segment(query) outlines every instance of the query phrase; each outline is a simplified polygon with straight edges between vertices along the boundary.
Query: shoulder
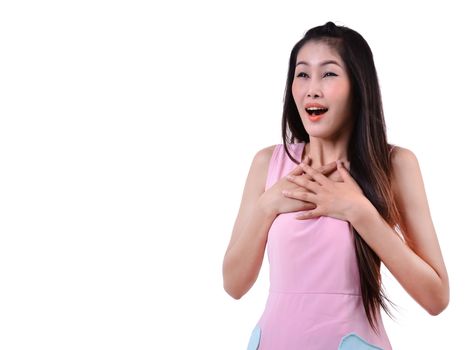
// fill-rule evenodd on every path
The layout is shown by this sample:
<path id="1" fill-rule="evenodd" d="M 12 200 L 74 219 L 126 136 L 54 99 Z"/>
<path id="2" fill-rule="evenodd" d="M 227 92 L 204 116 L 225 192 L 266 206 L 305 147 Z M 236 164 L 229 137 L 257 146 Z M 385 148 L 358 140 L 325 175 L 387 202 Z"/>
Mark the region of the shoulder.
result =
<path id="1" fill-rule="evenodd" d="M 259 163 L 263 163 L 264 165 L 268 164 L 272 157 L 275 149 L 277 147 L 278 147 L 282 150 L 280 152 L 284 153 L 284 144 L 280 143 L 282 144 L 277 144 L 266 147 L 260 150 L 256 153 L 253 160 Z M 302 143 L 291 143 L 287 144 L 287 146 L 288 151 L 294 156 L 299 153 L 302 152 L 301 147 L 302 147 Z"/>
<path id="2" fill-rule="evenodd" d="M 394 171 L 398 171 L 398 170 L 411 168 L 419 164 L 416 155 L 410 149 L 399 146 L 395 146 L 391 153 L 391 164 Z"/>
<path id="3" fill-rule="evenodd" d="M 273 154 L 274 150 L 277 145 L 272 145 L 258 150 L 254 156 L 253 163 L 254 164 L 260 168 L 267 168 L 269 164 Z"/>
<path id="4" fill-rule="evenodd" d="M 255 154 L 248 174 L 249 180 L 252 183 L 262 192 L 264 191 L 268 171 L 270 163 L 274 150 L 277 145 L 271 145 L 258 150 Z"/>
<path id="5" fill-rule="evenodd" d="M 396 145 L 391 153 L 392 181 L 396 196 L 402 193 L 410 193 L 416 187 L 420 187 L 422 184 L 422 176 L 418 160 L 414 152 L 407 148 Z"/>
<path id="6" fill-rule="evenodd" d="M 418 166 L 418 161 L 416 155 L 410 149 L 399 146 L 395 146 L 391 153 L 391 165 L 394 172 L 400 172 L 400 171 L 413 169 L 416 166 Z"/>

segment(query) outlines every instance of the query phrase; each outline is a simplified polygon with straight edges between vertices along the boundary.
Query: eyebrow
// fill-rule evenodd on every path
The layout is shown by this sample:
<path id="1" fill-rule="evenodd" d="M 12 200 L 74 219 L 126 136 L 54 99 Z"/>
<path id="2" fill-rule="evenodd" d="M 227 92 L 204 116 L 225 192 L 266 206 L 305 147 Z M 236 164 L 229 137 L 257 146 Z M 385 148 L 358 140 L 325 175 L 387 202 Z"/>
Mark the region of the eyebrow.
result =
<path id="1" fill-rule="evenodd" d="M 319 64 L 319 66 L 322 66 L 330 64 L 335 64 L 341 67 L 339 63 L 337 61 L 333 60 L 326 60 Z M 307 65 L 307 66 L 310 64 L 305 61 L 300 61 L 295 65 L 298 66 L 300 64 Z"/>

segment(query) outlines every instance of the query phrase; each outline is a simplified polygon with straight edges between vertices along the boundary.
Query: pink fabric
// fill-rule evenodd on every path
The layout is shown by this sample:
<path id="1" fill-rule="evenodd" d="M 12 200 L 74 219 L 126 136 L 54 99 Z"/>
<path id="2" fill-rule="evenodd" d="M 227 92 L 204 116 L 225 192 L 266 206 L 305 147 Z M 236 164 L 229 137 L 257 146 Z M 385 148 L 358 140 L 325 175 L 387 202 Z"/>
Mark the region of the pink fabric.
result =
<path id="1" fill-rule="evenodd" d="M 257 325 L 261 330 L 259 350 L 282 350 L 287 349 L 310 350 L 337 350 L 344 335 L 355 333 L 370 344 L 386 350 L 390 350 L 391 346 L 383 325 L 380 313 L 378 313 L 379 335 L 373 331 L 366 317 L 360 293 L 359 274 L 350 224 L 346 221 L 324 216 L 315 219 L 301 220 L 293 219 L 298 212 L 279 214 L 270 228 L 267 245 L 267 252 L 270 269 L 270 289 L 265 309 Z M 275 146 L 269 167 L 266 184 L 266 190 L 296 166 L 286 154 L 282 144 Z M 289 144 L 289 151 L 300 162 L 305 143 Z"/>

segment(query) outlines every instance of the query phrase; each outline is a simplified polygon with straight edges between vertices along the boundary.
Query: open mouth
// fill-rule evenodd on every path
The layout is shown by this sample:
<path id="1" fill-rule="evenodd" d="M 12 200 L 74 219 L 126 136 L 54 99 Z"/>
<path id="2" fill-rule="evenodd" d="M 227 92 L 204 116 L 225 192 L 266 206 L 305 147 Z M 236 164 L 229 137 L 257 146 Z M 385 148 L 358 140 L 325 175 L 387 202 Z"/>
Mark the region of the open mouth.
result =
<path id="1" fill-rule="evenodd" d="M 309 115 L 314 116 L 321 115 L 328 111 L 328 108 L 318 108 L 310 107 L 312 108 L 307 108 L 305 109 Z"/>

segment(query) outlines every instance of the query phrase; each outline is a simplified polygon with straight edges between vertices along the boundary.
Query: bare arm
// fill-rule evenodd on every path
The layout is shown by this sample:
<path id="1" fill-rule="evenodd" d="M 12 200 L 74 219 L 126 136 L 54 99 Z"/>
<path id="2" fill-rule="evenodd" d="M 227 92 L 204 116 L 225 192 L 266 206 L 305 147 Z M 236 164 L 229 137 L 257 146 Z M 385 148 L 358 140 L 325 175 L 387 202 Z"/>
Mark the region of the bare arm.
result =
<path id="1" fill-rule="evenodd" d="M 394 182 L 397 205 L 401 212 L 412 246 L 406 245 L 380 215 L 372 204 L 364 197 L 362 205 L 354 208 L 349 220 L 362 237 L 375 252 L 407 292 L 425 309 L 432 315 L 437 315 L 447 307 L 449 300 L 449 283 L 448 276 L 430 213 L 421 173 L 416 156 L 408 149 L 396 147 L 392 156 L 392 163 L 395 173 Z"/>
<path id="2" fill-rule="evenodd" d="M 259 199 L 265 188 L 265 184 L 269 163 L 275 145 L 258 151 L 252 162 L 246 182 L 238 215 L 235 222 L 232 234 L 223 262 L 223 280 L 224 288 L 229 295 L 236 299 L 240 298 L 250 289 L 257 279 L 263 260 L 268 232 L 275 218 L 275 214 L 269 212 Z"/>

